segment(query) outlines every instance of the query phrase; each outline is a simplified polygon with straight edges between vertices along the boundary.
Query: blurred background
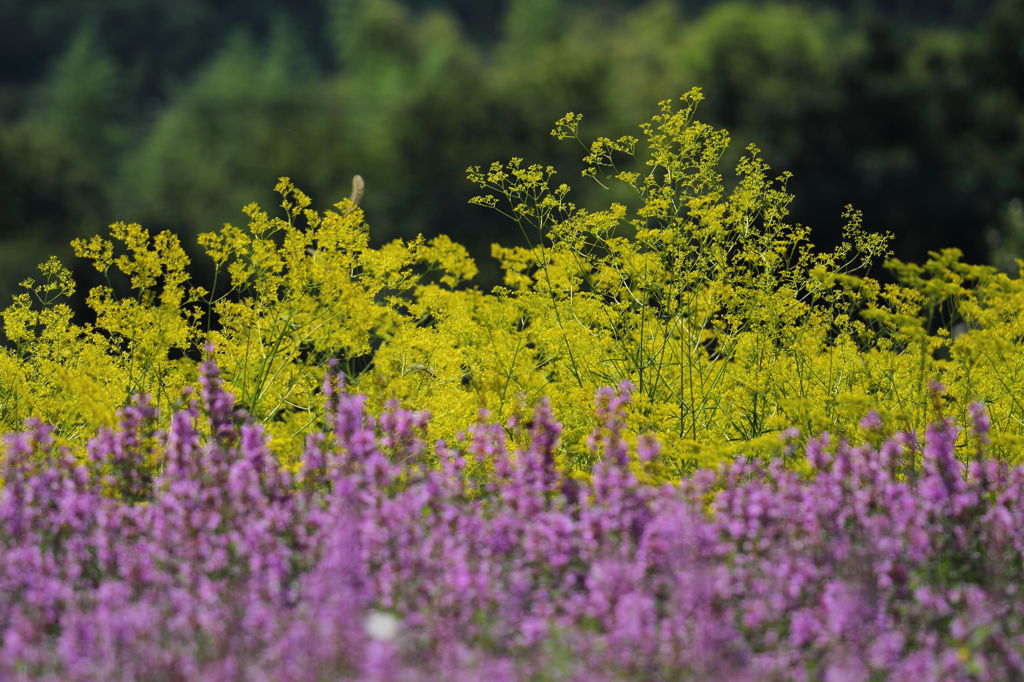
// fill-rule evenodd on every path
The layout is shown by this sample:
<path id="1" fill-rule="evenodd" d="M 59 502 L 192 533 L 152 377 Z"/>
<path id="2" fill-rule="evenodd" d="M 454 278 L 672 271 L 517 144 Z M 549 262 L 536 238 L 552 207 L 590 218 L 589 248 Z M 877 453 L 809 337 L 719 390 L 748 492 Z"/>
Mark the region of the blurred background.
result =
<path id="1" fill-rule="evenodd" d="M 553 122 L 568 110 L 585 114 L 583 137 L 633 135 L 658 103 L 699 84 L 706 94 L 700 117 L 732 131 L 735 154 L 755 141 L 776 170 L 793 170 L 794 220 L 811 226 L 823 247 L 836 238 L 847 202 L 863 210 L 868 229 L 894 231 L 896 256 L 920 261 L 930 249 L 958 245 L 970 260 L 1010 268 L 1024 246 L 1024 0 L 808 0 L 804 2 L 717 2 L 713 0 L 290 0 L 175 0 L 0 0 L 0 292 L 3 302 L 50 252 L 71 263 L 69 239 L 101 232 L 113 220 L 136 221 L 153 230 L 174 228 L 189 246 L 197 233 L 244 220 L 239 208 L 255 199 L 272 209 L 275 178 L 290 175 L 322 208 L 348 195 L 353 173 L 366 178 L 365 206 L 374 241 L 446 232 L 486 262 L 491 241 L 517 242 L 514 226 L 467 202 L 475 189 L 464 179 L 465 167 L 515 156 L 559 166 L 578 203 L 595 207 L 610 201 L 591 181 L 578 177 L 578 148 L 548 136 Z M 494 269 L 484 264 L 484 283 L 493 283 Z"/>

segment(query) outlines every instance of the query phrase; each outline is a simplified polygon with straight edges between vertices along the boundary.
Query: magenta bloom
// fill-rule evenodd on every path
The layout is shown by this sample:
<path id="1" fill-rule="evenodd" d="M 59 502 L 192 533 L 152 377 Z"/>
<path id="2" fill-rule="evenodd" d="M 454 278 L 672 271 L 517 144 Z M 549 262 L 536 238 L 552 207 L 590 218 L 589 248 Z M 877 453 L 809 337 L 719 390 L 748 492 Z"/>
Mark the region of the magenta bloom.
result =
<path id="1" fill-rule="evenodd" d="M 599 391 L 591 446 L 597 459 L 589 479 L 571 477 L 554 467 L 562 429 L 545 400 L 536 407 L 525 449 L 511 452 L 505 429 L 482 415 L 459 442 L 436 444 L 438 468 L 422 467 L 428 414 L 389 405 L 381 415 L 368 414 L 364 396 L 348 394 L 333 366 L 324 382 L 327 421 L 322 432 L 309 437 L 298 473 L 283 472 L 268 450 L 262 426 L 236 410 L 211 360 L 202 367 L 200 402 L 173 415 L 167 432 L 155 432 L 156 413 L 145 397 L 123 410 L 117 427 L 98 431 L 83 462 L 57 447 L 50 428 L 36 421 L 4 439 L 0 496 L 0 679 L 85 680 L 698 680 L 825 679 L 1004 680 L 1024 677 L 1024 602 L 1019 597 L 1024 551 L 1024 472 L 981 457 L 966 470 L 955 449 L 958 431 L 950 421 L 932 426 L 921 449 L 912 434 L 896 434 L 876 448 L 818 438 L 804 450 L 812 474 L 796 474 L 778 462 L 739 460 L 717 472 L 701 471 L 673 486 L 645 487 L 632 475 L 631 461 L 669 456 L 647 435 L 631 454 L 624 432 L 631 385 Z M 987 413 L 972 406 L 974 435 L 987 433 Z"/>

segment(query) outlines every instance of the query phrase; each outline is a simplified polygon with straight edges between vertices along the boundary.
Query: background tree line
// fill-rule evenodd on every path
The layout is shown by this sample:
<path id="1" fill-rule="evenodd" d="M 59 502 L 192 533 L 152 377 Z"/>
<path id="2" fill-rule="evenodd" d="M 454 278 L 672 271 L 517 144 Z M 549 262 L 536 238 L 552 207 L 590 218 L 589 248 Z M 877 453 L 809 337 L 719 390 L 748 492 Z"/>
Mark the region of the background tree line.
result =
<path id="1" fill-rule="evenodd" d="M 928 249 L 957 245 L 974 261 L 992 260 L 1008 268 L 1024 244 L 1024 0 L 844 0 L 788 2 L 513 0 L 489 3 L 466 0 L 298 0 L 284 5 L 267 0 L 223 1 L 97 0 L 93 2 L 0 0 L 0 293 L 4 298 L 49 253 L 67 254 L 67 240 L 100 231 L 114 220 L 138 221 L 152 229 L 173 228 L 189 243 L 193 235 L 242 218 L 238 208 L 254 199 L 273 205 L 270 189 L 279 175 L 289 175 L 323 206 L 347 195 L 355 172 L 368 181 L 364 202 L 376 241 L 418 233 L 447 233 L 485 260 L 491 241 L 516 242 L 511 226 L 465 203 L 474 191 L 464 180 L 465 167 L 514 156 L 573 167 L 580 150 L 546 136 L 553 121 L 569 110 L 585 113 L 584 134 L 635 134 L 635 122 L 647 119 L 658 102 L 700 84 L 707 97 L 700 116 L 733 132 L 736 153 L 753 140 L 776 169 L 794 171 L 795 220 L 813 226 L 824 246 L 838 230 L 845 203 L 863 209 L 868 228 L 895 231 L 897 255 L 919 261 Z M 562 177 L 585 204 L 600 190 L 580 177 Z"/>

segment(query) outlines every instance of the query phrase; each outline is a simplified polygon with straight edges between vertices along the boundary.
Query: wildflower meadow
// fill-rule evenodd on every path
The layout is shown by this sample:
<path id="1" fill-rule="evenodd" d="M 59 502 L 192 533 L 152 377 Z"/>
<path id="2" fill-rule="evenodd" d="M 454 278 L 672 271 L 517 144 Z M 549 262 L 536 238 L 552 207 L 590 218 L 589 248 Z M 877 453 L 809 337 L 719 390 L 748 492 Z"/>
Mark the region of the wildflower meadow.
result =
<path id="1" fill-rule="evenodd" d="M 567 113 L 550 132 L 583 151 L 583 179 L 609 188 L 607 206 L 578 207 L 554 168 L 512 159 L 466 170 L 479 193 L 470 203 L 505 214 L 526 245 L 493 245 L 504 283 L 486 291 L 473 283 L 478 268 L 461 245 L 444 236 L 373 245 L 357 196 L 322 212 L 287 178 L 279 181 L 280 208 L 244 207 L 247 223 L 202 235 L 196 246 L 214 265 L 213 281 L 197 282 L 178 236 L 122 222 L 73 246 L 104 282 L 81 294 L 69 266 L 50 258 L 3 312 L 0 376 L 0 680 L 1004 680 L 1024 678 L 1024 402 L 1024 284 L 993 267 L 967 264 L 955 248 L 933 253 L 923 265 L 891 259 L 888 234 L 868 232 L 858 211 L 838 206 L 843 236 L 829 251 L 815 248 L 810 228 L 788 221 L 788 174 L 774 174 L 755 146 L 745 150 L 729 178 L 720 170 L 730 136 L 697 118 L 701 92 L 695 89 L 659 107 L 637 136 L 585 138 L 581 115 Z"/>

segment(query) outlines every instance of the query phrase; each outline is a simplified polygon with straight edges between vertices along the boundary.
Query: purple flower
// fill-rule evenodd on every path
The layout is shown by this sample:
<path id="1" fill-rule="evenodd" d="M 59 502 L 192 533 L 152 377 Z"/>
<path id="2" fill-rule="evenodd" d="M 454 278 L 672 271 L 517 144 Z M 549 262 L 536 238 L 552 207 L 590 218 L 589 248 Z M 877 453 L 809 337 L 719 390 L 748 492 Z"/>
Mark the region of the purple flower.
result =
<path id="1" fill-rule="evenodd" d="M 803 448 L 810 470 L 797 474 L 782 463 L 740 459 L 719 471 L 701 471 L 673 486 L 645 487 L 630 472 L 625 433 L 630 385 L 599 390 L 591 446 L 597 456 L 592 472 L 563 470 L 561 427 L 546 400 L 538 403 L 521 449 L 512 452 L 505 428 L 485 413 L 453 444 L 436 444 L 437 470 L 425 466 L 427 413 L 389 404 L 380 416 L 368 413 L 365 396 L 347 394 L 335 365 L 327 369 L 324 429 L 308 438 L 297 475 L 283 469 L 269 451 L 263 427 L 236 411 L 211 359 L 202 366 L 200 401 L 172 415 L 166 433 L 154 431 L 154 412 L 144 397 L 122 411 L 116 428 L 99 430 L 81 461 L 57 444 L 51 428 L 32 420 L 21 433 L 5 436 L 0 476 L 0 679 L 453 679 L 902 679 L 1017 679 L 1023 676 L 1024 613 L 1019 568 L 1024 560 L 1024 470 L 982 458 L 972 461 L 966 478 L 952 422 L 938 422 L 926 432 L 921 471 L 909 476 L 903 462 L 918 449 L 912 434 L 896 434 L 876 447 L 819 437 Z M 641 462 L 658 456 L 657 440 L 643 435 L 636 442 Z M 971 408 L 976 437 L 987 429 L 983 410 Z"/>

